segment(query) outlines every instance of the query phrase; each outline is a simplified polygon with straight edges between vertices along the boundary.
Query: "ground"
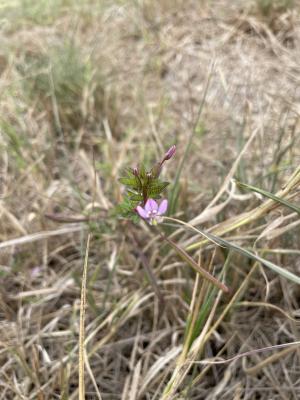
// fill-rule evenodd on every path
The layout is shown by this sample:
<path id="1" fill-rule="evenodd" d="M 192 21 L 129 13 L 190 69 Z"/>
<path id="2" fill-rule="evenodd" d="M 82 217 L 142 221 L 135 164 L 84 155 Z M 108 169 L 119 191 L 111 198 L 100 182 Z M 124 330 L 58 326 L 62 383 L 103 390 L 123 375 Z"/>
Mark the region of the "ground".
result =
<path id="1" fill-rule="evenodd" d="M 0 399 L 67 400 L 80 398 L 110 400 L 195 399 L 296 399 L 300 396 L 299 365 L 300 270 L 299 229 L 300 137 L 299 130 L 300 94 L 300 3 L 296 0 L 161 0 L 145 1 L 73 0 L 17 0 L 1 2 L 0 57 L 0 278 Z M 124 198 L 125 188 L 118 180 L 127 168 L 139 167 L 143 162 L 148 170 L 175 143 L 177 153 L 163 165 L 162 177 L 170 183 L 163 195 L 169 200 L 169 217 L 158 228 L 171 242 L 159 235 L 157 230 L 141 220 L 136 223 L 120 217 L 115 208 Z M 204 279 L 199 268 L 203 268 L 228 287 L 228 294 Z M 198 230 L 214 235 L 207 241 Z M 83 381 L 78 373 L 84 367 Z"/>

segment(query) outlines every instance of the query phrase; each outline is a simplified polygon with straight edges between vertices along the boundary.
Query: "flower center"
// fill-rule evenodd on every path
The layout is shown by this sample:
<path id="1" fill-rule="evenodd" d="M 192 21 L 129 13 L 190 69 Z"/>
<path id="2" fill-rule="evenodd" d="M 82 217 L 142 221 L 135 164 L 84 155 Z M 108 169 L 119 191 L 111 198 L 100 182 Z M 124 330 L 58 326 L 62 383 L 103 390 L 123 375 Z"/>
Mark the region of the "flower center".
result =
<path id="1" fill-rule="evenodd" d="M 150 210 L 152 211 L 148 211 L 147 216 L 149 218 L 155 218 L 157 213 L 157 210 Z"/>

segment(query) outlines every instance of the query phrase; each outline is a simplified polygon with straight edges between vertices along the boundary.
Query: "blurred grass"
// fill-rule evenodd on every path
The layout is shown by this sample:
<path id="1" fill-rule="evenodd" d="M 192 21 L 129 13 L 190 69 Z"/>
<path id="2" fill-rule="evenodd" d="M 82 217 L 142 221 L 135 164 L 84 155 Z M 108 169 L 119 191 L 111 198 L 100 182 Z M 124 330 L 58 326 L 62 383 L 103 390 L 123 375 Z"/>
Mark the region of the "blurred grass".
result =
<path id="1" fill-rule="evenodd" d="M 282 12 L 286 11 L 294 5 L 294 0 L 256 0 L 256 3 L 259 11 L 265 16 L 269 16 L 276 11 Z"/>
<path id="2" fill-rule="evenodd" d="M 50 51 L 46 53 L 34 54 L 25 54 L 25 59 L 19 67 L 20 72 L 23 78 L 25 92 L 29 97 L 29 101 L 33 104 L 37 104 L 41 108 L 36 111 L 47 110 L 50 119 L 53 123 L 54 131 L 62 135 L 70 135 L 75 136 L 72 130 L 78 129 L 87 123 L 95 125 L 100 117 L 107 117 L 111 125 L 111 129 L 115 128 L 115 121 L 114 113 L 116 113 L 113 95 L 108 98 L 105 92 L 105 84 L 104 77 L 101 76 L 101 66 L 94 66 L 89 55 L 83 53 L 81 49 L 73 42 L 73 38 L 51 47 Z M 93 115 L 93 110 L 97 110 L 97 115 Z"/>

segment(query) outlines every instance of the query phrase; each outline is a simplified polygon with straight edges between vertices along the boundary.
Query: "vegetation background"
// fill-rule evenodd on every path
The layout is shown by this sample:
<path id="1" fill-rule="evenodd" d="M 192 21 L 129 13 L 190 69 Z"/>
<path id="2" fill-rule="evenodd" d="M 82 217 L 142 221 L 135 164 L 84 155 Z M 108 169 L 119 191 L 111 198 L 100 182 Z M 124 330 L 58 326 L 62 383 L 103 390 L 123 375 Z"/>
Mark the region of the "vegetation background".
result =
<path id="1" fill-rule="evenodd" d="M 11 0 L 0 0 L 0 241 L 0 400 L 71 400 L 80 397 L 78 372 L 81 280 L 89 231 L 91 235 L 87 264 L 85 322 L 84 387 L 87 399 L 250 399 L 297 399 L 300 395 L 299 347 L 285 344 L 299 341 L 300 295 L 299 285 L 283 276 L 286 270 L 300 276 L 299 214 L 294 206 L 299 205 L 300 157 L 299 113 L 300 109 L 300 5 L 298 0 L 143 0 Z M 125 167 L 134 166 L 143 161 L 149 166 L 175 143 L 177 154 L 166 166 L 163 177 L 172 183 L 166 192 L 174 199 L 171 215 L 224 238 L 279 266 L 277 273 L 241 254 L 202 240 L 198 232 L 171 223 L 163 228 L 182 249 L 187 249 L 194 261 L 226 283 L 231 293 L 223 294 L 204 280 L 145 224 L 133 224 L 108 216 L 124 193 L 118 179 Z M 232 183 L 232 178 L 285 198 L 285 205 Z"/>

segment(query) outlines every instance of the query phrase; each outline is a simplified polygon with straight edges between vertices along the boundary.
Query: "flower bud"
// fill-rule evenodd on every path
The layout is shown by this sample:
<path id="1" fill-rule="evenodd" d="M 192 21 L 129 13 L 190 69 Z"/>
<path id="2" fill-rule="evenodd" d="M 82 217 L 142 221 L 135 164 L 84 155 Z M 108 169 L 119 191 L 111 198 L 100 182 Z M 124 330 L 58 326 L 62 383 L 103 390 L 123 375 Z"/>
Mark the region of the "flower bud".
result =
<path id="1" fill-rule="evenodd" d="M 163 160 L 165 161 L 170 159 L 171 158 L 172 158 L 176 151 L 176 145 L 172 145 L 174 146 L 171 146 L 167 152 L 166 152 Z"/>
<path id="2" fill-rule="evenodd" d="M 132 170 L 133 174 L 136 176 L 138 176 L 139 172 L 137 167 L 134 167 Z"/>

